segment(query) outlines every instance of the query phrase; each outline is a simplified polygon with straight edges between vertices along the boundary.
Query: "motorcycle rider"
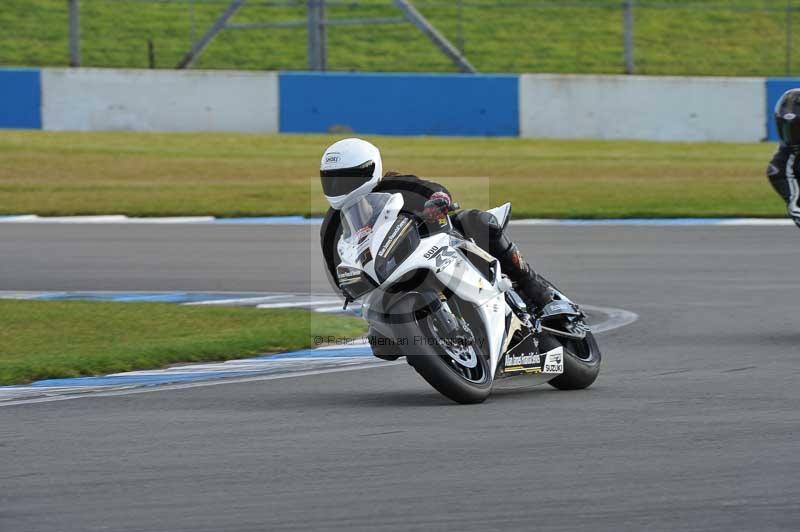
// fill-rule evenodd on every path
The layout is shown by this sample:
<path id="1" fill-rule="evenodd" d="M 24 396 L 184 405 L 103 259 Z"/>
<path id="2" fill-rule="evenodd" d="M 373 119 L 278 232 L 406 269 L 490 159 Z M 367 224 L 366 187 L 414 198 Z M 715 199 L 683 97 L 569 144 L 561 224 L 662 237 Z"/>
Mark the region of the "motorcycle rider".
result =
<path id="1" fill-rule="evenodd" d="M 788 213 L 800 228 L 800 89 L 792 89 L 783 94 L 777 103 L 774 112 L 774 117 L 780 140 L 780 144 L 767 169 L 767 175 L 773 188 L 778 192 L 787 204 Z"/>
<path id="2" fill-rule="evenodd" d="M 339 262 L 337 243 L 342 232 L 340 210 L 370 192 L 401 193 L 404 201 L 403 211 L 422 216 L 425 221 L 433 221 L 458 209 L 449 191 L 441 184 L 421 179 L 413 175 L 402 175 L 395 172 L 383 173 L 381 154 L 376 146 L 362 139 L 349 138 L 338 141 L 326 149 L 321 159 L 320 174 L 323 191 L 330 205 L 323 221 L 320 233 L 323 254 L 330 280 L 338 288 L 336 268 Z M 462 211 L 450 217 L 454 227 L 499 260 L 502 270 L 519 288 L 522 296 L 532 313 L 538 313 L 555 298 L 553 290 L 530 266 L 522 256 L 518 248 L 508 237 L 499 222 L 491 213 L 474 209 Z M 396 358 L 395 352 L 381 352 L 384 341 L 373 345 L 374 353 L 381 358 Z"/>

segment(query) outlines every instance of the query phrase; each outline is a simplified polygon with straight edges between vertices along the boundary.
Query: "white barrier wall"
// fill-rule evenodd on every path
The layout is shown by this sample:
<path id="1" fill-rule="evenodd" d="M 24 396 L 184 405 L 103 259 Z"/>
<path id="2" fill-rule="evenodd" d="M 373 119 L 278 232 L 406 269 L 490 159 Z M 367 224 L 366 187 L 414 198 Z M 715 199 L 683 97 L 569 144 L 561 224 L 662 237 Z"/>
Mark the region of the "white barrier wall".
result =
<path id="1" fill-rule="evenodd" d="M 543 75 L 532 74 L 520 76 L 520 134 L 524 137 L 570 139 L 629 139 L 671 141 L 710 141 L 751 142 L 764 140 L 766 132 L 766 93 L 764 79 L 744 78 L 652 77 L 630 76 Z"/>
<path id="2" fill-rule="evenodd" d="M 72 130 L 87 131 L 110 130 L 151 131 L 229 131 L 274 133 L 278 131 L 278 74 L 273 72 L 259 73 L 216 71 L 179 71 L 92 69 L 43 69 L 42 74 L 42 127 L 47 130 Z"/>

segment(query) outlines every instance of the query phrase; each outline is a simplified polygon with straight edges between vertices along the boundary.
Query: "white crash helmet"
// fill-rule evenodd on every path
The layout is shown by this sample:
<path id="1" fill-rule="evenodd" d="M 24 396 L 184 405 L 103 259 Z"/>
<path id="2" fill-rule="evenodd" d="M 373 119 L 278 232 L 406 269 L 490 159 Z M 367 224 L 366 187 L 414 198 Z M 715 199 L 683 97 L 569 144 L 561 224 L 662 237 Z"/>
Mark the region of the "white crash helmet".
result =
<path id="1" fill-rule="evenodd" d="M 323 191 L 332 208 L 341 209 L 374 189 L 381 179 L 383 170 L 381 156 L 377 147 L 367 141 L 356 138 L 349 138 L 338 141 L 326 149 L 321 159 L 320 174 Z"/>

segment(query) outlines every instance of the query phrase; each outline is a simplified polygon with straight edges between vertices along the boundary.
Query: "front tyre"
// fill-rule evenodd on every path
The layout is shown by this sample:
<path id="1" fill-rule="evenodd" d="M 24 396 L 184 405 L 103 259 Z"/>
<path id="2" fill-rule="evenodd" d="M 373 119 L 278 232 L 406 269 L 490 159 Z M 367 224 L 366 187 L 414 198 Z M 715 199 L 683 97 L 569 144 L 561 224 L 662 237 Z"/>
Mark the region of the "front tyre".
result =
<path id="1" fill-rule="evenodd" d="M 449 312 L 447 307 L 420 315 L 414 313 L 413 304 L 406 302 L 408 314 L 413 314 L 415 319 L 401 325 L 401 335 L 408 340 L 407 345 L 400 346 L 409 364 L 434 388 L 449 399 L 462 404 L 474 404 L 483 402 L 490 395 L 493 383 L 488 355 L 484 351 L 485 342 L 481 342 L 473 337 L 471 342 L 454 341 L 443 333 L 443 320 L 451 318 L 461 318 Z"/>
<path id="2" fill-rule="evenodd" d="M 555 342 L 554 348 L 561 344 L 564 348 L 564 373 L 549 381 L 550 385 L 561 390 L 574 390 L 588 388 L 596 379 L 600 370 L 601 352 L 594 336 L 591 332 L 587 332 L 585 338 L 581 340 L 569 339 L 548 334 L 548 343 Z"/>

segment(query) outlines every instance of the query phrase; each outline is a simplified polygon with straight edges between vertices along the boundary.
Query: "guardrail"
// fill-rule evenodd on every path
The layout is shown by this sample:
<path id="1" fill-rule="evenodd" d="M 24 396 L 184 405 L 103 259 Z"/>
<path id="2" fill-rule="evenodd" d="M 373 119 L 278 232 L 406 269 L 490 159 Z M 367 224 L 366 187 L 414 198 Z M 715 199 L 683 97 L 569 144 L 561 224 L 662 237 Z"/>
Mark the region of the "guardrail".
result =
<path id="1" fill-rule="evenodd" d="M 41 69 L 0 69 L 0 128 L 91 131 L 106 130 L 156 131 L 219 131 L 409 135 L 492 136 L 575 139 L 637 139 L 641 140 L 751 142 L 776 139 L 771 110 L 779 96 L 788 88 L 800 86 L 800 79 L 552 75 L 538 74 L 509 75 L 244 72 L 45 68 Z"/>

